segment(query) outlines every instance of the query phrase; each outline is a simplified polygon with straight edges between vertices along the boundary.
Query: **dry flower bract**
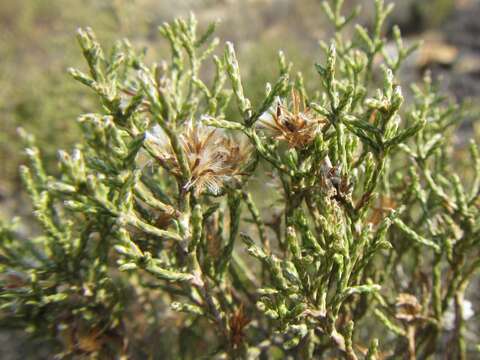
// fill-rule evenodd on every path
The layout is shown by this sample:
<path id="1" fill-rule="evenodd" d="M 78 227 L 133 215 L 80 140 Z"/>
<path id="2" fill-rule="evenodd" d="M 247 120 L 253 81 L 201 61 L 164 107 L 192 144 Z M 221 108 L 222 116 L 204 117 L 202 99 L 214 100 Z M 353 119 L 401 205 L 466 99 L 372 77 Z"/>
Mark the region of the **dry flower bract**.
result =
<path id="1" fill-rule="evenodd" d="M 194 188 L 194 194 L 198 195 L 206 191 L 214 195 L 220 194 L 224 185 L 233 181 L 239 181 L 242 174 L 242 168 L 247 164 L 250 157 L 250 147 L 243 141 L 238 141 L 222 131 L 205 125 L 201 122 L 188 121 L 181 129 L 179 137 L 180 143 L 187 160 L 191 176 L 183 188 L 187 191 Z M 180 175 L 180 167 L 167 135 L 160 126 L 156 125 L 147 133 L 146 141 L 152 145 L 157 159 L 163 167 L 176 176 Z"/>
<path id="2" fill-rule="evenodd" d="M 244 339 L 245 335 L 244 331 L 246 327 L 250 322 L 250 320 L 245 314 L 243 304 L 241 304 L 234 312 L 232 316 L 231 316 L 229 320 L 230 336 L 230 340 L 233 346 L 237 347 L 241 344 Z"/>
<path id="3" fill-rule="evenodd" d="M 259 126 L 266 129 L 271 132 L 276 139 L 280 141 L 285 141 L 289 147 L 302 148 L 311 143 L 326 120 L 315 115 L 310 108 L 307 107 L 304 100 L 301 95 L 294 90 L 291 91 L 291 101 L 289 105 L 279 99 L 271 109 L 261 115 L 259 119 Z"/>
<path id="4" fill-rule="evenodd" d="M 396 318 L 403 321 L 411 322 L 421 317 L 420 315 L 422 308 L 420 304 L 415 296 L 407 293 L 402 293 L 397 296 L 396 302 L 396 309 L 397 307 Z"/>

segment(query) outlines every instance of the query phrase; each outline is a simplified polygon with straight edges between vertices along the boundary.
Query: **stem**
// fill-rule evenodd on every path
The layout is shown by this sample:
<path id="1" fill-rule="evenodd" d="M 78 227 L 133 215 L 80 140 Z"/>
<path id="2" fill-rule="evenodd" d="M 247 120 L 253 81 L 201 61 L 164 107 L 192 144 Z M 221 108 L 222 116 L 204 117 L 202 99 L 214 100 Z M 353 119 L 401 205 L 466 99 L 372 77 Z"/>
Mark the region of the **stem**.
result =
<path id="1" fill-rule="evenodd" d="M 455 302 L 455 328 L 454 330 L 457 348 L 457 359 L 462 360 L 466 360 L 466 346 L 464 336 L 464 329 L 465 327 L 463 310 L 464 290 L 462 289 L 456 292 L 454 300 Z"/>
<path id="2" fill-rule="evenodd" d="M 408 349 L 408 356 L 409 360 L 416 360 L 416 354 L 415 335 L 415 330 L 416 330 L 414 325 L 408 325 L 407 331 Z"/>

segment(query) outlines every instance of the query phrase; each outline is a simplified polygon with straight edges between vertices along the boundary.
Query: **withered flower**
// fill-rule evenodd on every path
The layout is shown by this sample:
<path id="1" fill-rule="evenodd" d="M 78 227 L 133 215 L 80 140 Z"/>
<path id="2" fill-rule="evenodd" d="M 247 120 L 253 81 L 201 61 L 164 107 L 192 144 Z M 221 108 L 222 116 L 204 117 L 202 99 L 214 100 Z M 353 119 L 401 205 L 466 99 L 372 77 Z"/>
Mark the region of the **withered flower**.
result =
<path id="1" fill-rule="evenodd" d="M 321 124 L 326 123 L 325 119 L 315 115 L 312 110 L 305 105 L 305 102 L 301 95 L 294 90 L 291 91 L 291 101 L 289 105 L 279 100 L 271 109 L 261 115 L 259 119 L 259 126 L 264 128 L 271 132 L 276 139 L 287 143 L 289 147 L 302 148 L 311 143 L 314 139 L 320 129 Z"/>
<path id="2" fill-rule="evenodd" d="M 246 326 L 250 323 L 250 319 L 247 318 L 244 312 L 243 304 L 241 304 L 239 308 L 237 308 L 229 320 L 230 336 L 230 341 L 234 347 L 238 347 L 243 341 L 245 337 L 244 330 Z"/>
<path id="3" fill-rule="evenodd" d="M 402 293 L 397 296 L 396 302 L 396 309 L 397 309 L 395 317 L 399 320 L 405 321 L 405 322 L 409 323 L 415 320 L 422 318 L 421 313 L 422 308 L 420 304 L 415 296 L 407 293 Z"/>
<path id="4" fill-rule="evenodd" d="M 179 141 L 185 155 L 190 172 L 190 178 L 183 188 L 187 191 L 193 189 L 195 194 L 198 195 L 206 191 L 215 195 L 220 194 L 223 186 L 227 183 L 238 180 L 243 175 L 242 170 L 250 158 L 250 148 L 245 142 L 237 141 L 220 130 L 209 127 L 200 122 L 188 121 L 180 131 Z M 163 167 L 176 176 L 180 176 L 181 172 L 177 159 L 167 136 L 161 127 L 157 125 L 147 132 L 146 141 L 154 147 L 154 153 L 157 159 Z"/>

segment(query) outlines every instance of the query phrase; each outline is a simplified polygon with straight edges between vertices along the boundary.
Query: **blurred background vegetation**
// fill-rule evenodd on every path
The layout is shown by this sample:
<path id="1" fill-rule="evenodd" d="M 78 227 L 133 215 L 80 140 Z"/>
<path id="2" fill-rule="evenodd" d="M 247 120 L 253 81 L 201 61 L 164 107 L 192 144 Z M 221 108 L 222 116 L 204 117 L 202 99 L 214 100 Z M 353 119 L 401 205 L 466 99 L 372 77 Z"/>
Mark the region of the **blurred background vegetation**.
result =
<path id="1" fill-rule="evenodd" d="M 35 135 L 51 170 L 55 171 L 55 159 L 58 148 L 69 148 L 80 136 L 75 119 L 84 112 L 93 112 L 98 105 L 88 91 L 68 76 L 66 70 L 70 66 L 80 68 L 85 66 L 75 39 L 75 32 L 78 27 L 91 26 L 106 49 L 116 41 L 127 37 L 135 48 L 148 48 L 147 57 L 152 61 L 161 61 L 166 44 L 161 41 L 157 29 L 159 25 L 176 17 L 195 13 L 202 28 L 212 21 L 220 20 L 217 34 L 221 39 L 233 41 L 236 45 L 248 96 L 254 99 L 263 92 L 265 83 L 276 77 L 278 49 L 283 49 L 289 61 L 295 63 L 294 68 L 303 72 L 307 87 L 315 89 L 316 81 L 313 64 L 323 56 L 317 43 L 331 34 L 321 10 L 320 0 L 1 0 L 0 4 L 0 217 L 8 218 L 28 209 L 28 202 L 22 200 L 18 169 L 23 160 L 22 145 L 15 131 L 20 126 Z M 477 97 L 480 93 L 480 22 L 480 2 L 473 0 L 389 0 L 397 5 L 390 26 L 396 23 L 400 25 L 406 41 L 424 40 L 424 46 L 410 61 L 401 80 L 407 84 L 422 75 L 429 68 L 440 81 L 441 86 L 460 100 Z M 346 5 L 351 8 L 359 4 L 363 7 L 361 22 L 368 26 L 370 22 L 371 0 L 346 0 Z M 0 355 L 12 353 L 3 340 Z"/>

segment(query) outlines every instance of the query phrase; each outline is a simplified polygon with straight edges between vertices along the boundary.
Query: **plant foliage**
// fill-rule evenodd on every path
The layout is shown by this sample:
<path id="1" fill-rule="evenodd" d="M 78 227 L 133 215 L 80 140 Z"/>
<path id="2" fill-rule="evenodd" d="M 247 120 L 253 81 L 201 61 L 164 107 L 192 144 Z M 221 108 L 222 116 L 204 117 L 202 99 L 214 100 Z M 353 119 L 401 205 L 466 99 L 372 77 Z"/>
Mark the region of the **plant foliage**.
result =
<path id="1" fill-rule="evenodd" d="M 104 51 L 90 29 L 79 30 L 78 39 L 89 71 L 70 69 L 71 76 L 95 93 L 103 111 L 80 116 L 83 139 L 71 153 L 59 151 L 60 177 L 46 175 L 34 139 L 24 134 L 30 165 L 20 170 L 32 201 L 34 213 L 43 230 L 39 236 L 28 236 L 3 223 L 0 234 L 1 292 L 1 322 L 54 341 L 61 357 L 88 355 L 100 358 L 318 358 L 426 358 L 443 350 L 445 340 L 450 343 L 448 354 L 462 359 L 474 348 L 465 337 L 469 303 L 464 294 L 479 267 L 479 224 L 480 160 L 477 145 L 472 140 L 467 171 L 461 171 L 455 148 L 455 131 L 462 117 L 460 109 L 438 94 L 428 77 L 423 84 L 413 86 L 411 101 L 405 102 L 397 77 L 402 63 L 416 47 L 404 47 L 398 27 L 393 30 L 397 52 L 393 58 L 385 53 L 384 22 L 392 8 L 376 0 L 373 27 L 350 26 L 359 11 L 342 16 L 342 1 L 323 2 L 323 9 L 335 30 L 334 40 L 323 46 L 325 56 L 317 62 L 318 92 L 306 92 L 301 74 L 293 74 L 285 56 L 280 52 L 278 79 L 265 87 L 265 98 L 255 102 L 246 95 L 233 44 L 227 43 L 222 55 L 216 49 L 220 41 L 212 38 L 214 24 L 199 34 L 194 16 L 163 25 L 159 30 L 170 46 L 171 57 L 149 66 L 127 41 L 121 41 L 109 52 Z"/>

